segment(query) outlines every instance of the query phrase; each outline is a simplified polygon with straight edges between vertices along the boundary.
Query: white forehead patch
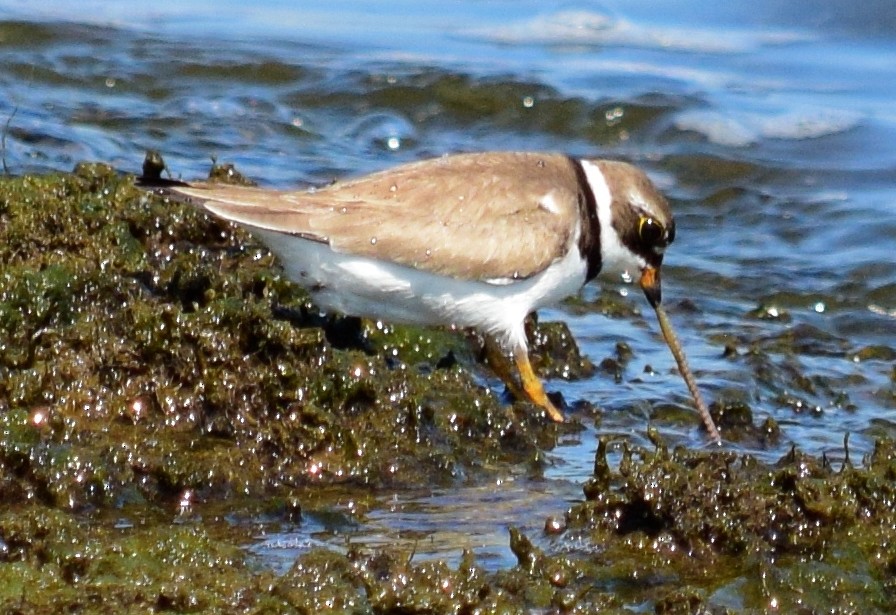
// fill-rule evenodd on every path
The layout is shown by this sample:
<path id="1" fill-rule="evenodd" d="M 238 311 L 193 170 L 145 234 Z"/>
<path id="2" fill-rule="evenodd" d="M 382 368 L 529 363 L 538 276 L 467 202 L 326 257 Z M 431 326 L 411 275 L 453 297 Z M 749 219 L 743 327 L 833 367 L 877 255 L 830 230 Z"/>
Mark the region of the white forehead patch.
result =
<path id="1" fill-rule="evenodd" d="M 582 167 L 589 185 L 594 195 L 596 203 L 597 215 L 600 225 L 600 239 L 602 262 L 602 272 L 615 273 L 627 273 L 635 277 L 646 265 L 646 261 L 623 245 L 613 226 L 612 199 L 611 189 L 599 167 L 595 164 L 586 160 L 581 160 Z"/>
<path id="2" fill-rule="evenodd" d="M 652 210 L 650 209 L 640 190 L 637 190 L 632 187 L 628 191 L 628 202 L 636 208 L 640 209 L 646 213 Z"/>

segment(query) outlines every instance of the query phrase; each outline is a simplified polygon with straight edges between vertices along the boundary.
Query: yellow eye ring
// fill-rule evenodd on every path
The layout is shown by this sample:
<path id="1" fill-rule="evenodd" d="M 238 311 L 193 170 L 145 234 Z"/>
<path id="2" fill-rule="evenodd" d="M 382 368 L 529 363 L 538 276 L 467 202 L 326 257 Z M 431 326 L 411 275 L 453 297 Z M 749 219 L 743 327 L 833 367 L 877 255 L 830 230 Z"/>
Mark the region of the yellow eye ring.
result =
<path id="1" fill-rule="evenodd" d="M 639 220 L 638 229 L 638 235 L 643 242 L 649 245 L 656 245 L 662 242 L 665 235 L 665 229 L 661 224 L 651 217 L 642 215 Z"/>

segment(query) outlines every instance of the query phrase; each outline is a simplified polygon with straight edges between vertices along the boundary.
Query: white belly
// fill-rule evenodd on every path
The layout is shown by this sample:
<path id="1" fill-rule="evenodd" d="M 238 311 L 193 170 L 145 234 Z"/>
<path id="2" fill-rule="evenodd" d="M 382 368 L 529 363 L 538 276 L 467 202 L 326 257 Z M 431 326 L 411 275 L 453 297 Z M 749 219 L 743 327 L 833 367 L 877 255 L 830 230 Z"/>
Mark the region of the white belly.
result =
<path id="1" fill-rule="evenodd" d="M 519 344 L 525 347 L 524 319 L 528 313 L 576 293 L 585 282 L 586 265 L 575 248 L 538 275 L 526 279 L 503 283 L 461 280 L 383 261 L 335 252 L 326 244 L 268 231 L 251 229 L 279 257 L 288 277 L 309 290 L 316 305 L 322 309 L 398 323 L 471 327 L 492 335 L 508 346 Z"/>

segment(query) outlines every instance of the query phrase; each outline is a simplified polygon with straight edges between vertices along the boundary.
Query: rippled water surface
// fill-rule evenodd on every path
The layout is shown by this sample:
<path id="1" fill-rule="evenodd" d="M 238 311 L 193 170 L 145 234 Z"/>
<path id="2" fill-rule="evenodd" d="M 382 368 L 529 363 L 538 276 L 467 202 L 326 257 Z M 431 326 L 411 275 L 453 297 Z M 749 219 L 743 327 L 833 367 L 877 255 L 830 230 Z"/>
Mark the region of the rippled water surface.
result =
<path id="1" fill-rule="evenodd" d="M 542 149 L 629 159 L 644 167 L 674 202 L 678 236 L 666 259 L 665 302 L 707 398 L 750 405 L 756 426 L 770 417 L 780 425 L 780 439 L 748 438 L 730 446 L 773 461 L 794 444 L 808 452 L 842 460 L 844 435 L 850 434 L 850 452 L 857 460 L 878 434 L 896 435 L 896 12 L 892 3 L 758 1 L 747 8 L 724 8 L 715 3 L 473 1 L 202 2 L 158 0 L 140 5 L 97 1 L 77 3 L 0 1 L 0 120 L 6 123 L 3 160 L 10 173 L 68 170 L 79 160 L 105 160 L 126 171 L 138 172 L 146 148 L 160 149 L 173 172 L 186 178 L 204 176 L 213 157 L 230 163 L 265 186 L 286 187 L 381 169 L 402 162 L 448 152 L 493 149 Z M 603 408 L 603 420 L 549 454 L 554 463 L 542 479 L 508 477 L 501 484 L 440 493 L 385 496 L 361 522 L 304 524 L 299 534 L 276 535 L 261 548 L 275 566 L 279 552 L 319 540 L 338 545 L 346 534 L 371 544 L 400 537 L 419 542 L 418 552 L 456 554 L 459 545 L 494 554 L 497 565 L 507 557 L 505 523 L 561 513 L 591 470 L 596 434 L 616 434 L 645 443 L 648 422 L 671 442 L 703 447 L 703 432 L 675 418 L 689 399 L 643 296 L 615 279 L 584 291 L 582 301 L 541 315 L 568 322 L 583 350 L 598 364 L 622 341 L 634 351 L 620 380 L 606 373 L 578 382 L 550 381 L 568 400 L 587 399 Z M 634 316 L 604 316 L 599 293 L 623 294 Z"/>

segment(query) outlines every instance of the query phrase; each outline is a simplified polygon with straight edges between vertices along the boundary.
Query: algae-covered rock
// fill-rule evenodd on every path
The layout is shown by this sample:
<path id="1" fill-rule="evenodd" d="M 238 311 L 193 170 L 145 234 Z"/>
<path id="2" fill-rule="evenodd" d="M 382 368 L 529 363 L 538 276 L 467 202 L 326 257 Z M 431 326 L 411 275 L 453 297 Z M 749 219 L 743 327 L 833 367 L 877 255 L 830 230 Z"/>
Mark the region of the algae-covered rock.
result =
<path id="1" fill-rule="evenodd" d="M 16 466 L 7 484 L 8 492 L 73 509 L 112 503 L 127 485 L 137 484 L 146 500 L 165 501 L 190 488 L 206 499 L 241 494 L 275 492 L 280 486 L 352 481 L 368 484 L 427 484 L 451 479 L 460 466 L 477 466 L 490 459 L 535 454 L 533 428 L 512 427 L 517 421 L 488 390 L 474 384 L 469 370 L 442 362 L 455 342 L 441 342 L 441 333 L 391 327 L 370 337 L 368 352 L 332 346 L 318 316 L 303 291 L 283 278 L 274 259 L 245 232 L 193 210 L 143 193 L 106 165 L 80 164 L 74 174 L 4 179 L 0 185 L 3 221 L 0 233 L 0 405 L 11 431 L 0 447 L 8 467 Z M 40 408 L 46 417 L 37 424 L 31 415 Z M 214 166 L 232 182 L 230 167 Z"/>
<path id="2" fill-rule="evenodd" d="M 785 613 L 805 608 L 812 612 L 886 612 L 893 607 L 894 558 L 884 554 L 896 538 L 896 511 L 891 504 L 896 496 L 896 448 L 891 441 L 881 441 L 859 469 L 845 463 L 838 468 L 794 450 L 772 467 L 732 452 L 669 451 L 662 443 L 653 451 L 625 447 L 618 471 L 612 474 L 605 463 L 606 445 L 599 447 L 594 478 L 586 484 L 587 500 L 570 508 L 562 541 L 571 544 L 590 542 L 593 555 L 580 559 L 579 572 L 597 586 L 651 578 L 652 593 L 663 597 L 656 602 L 657 612 L 680 612 L 681 605 L 725 604 L 734 585 L 744 608 L 763 610 L 774 604 Z"/>
<path id="3" fill-rule="evenodd" d="M 328 490 L 341 490 L 360 503 L 388 490 L 484 482 L 496 468 L 524 467 L 537 474 L 547 448 L 575 427 L 541 422 L 524 402 L 508 406 L 482 384 L 483 371 L 464 337 L 447 331 L 320 316 L 301 289 L 284 279 L 272 255 L 241 230 L 186 207 L 146 195 L 106 165 L 82 164 L 71 174 L 0 179 L 0 576 L 0 608 L 5 612 L 440 613 L 743 612 L 894 612 L 896 445 L 884 439 L 867 459 L 837 466 L 793 451 L 771 466 L 732 451 L 671 450 L 652 432 L 653 451 L 623 444 L 603 435 L 583 498 L 545 520 L 507 518 L 509 544 L 517 565 L 488 572 L 469 551 L 452 565 L 398 548 L 304 549 L 280 577 L 246 549 L 267 524 L 300 525 L 327 512 Z M 534 359 L 541 372 L 572 379 L 593 373 L 562 324 L 545 323 L 530 330 Z M 751 405 L 735 398 L 715 404 L 714 411 L 738 441 L 762 444 L 780 437 L 773 421 L 754 429 Z M 789 332 L 745 351 L 759 376 L 773 369 L 764 350 L 808 341 Z M 796 375 L 791 399 L 778 400 L 797 409 L 803 394 L 836 390 L 820 379 Z M 622 345 L 606 369 L 620 371 L 632 354 Z M 824 353 L 845 353 L 839 340 L 818 340 Z M 860 360 L 889 361 L 888 353 L 857 350 Z M 606 460 L 613 446 L 621 453 L 618 466 Z M 659 406 L 667 418 L 675 419 L 675 408 Z M 515 528 L 544 527 L 543 535 Z M 241 181 L 223 165 L 225 178 Z"/>

